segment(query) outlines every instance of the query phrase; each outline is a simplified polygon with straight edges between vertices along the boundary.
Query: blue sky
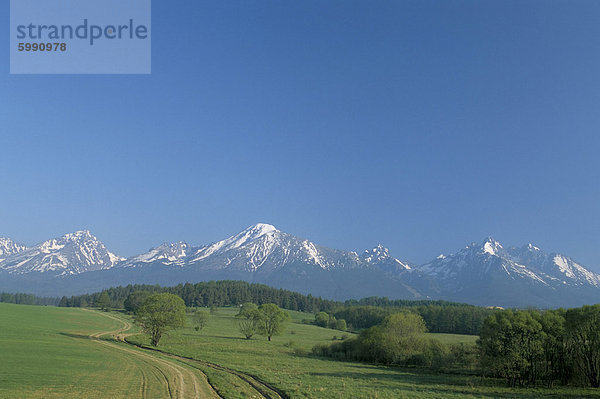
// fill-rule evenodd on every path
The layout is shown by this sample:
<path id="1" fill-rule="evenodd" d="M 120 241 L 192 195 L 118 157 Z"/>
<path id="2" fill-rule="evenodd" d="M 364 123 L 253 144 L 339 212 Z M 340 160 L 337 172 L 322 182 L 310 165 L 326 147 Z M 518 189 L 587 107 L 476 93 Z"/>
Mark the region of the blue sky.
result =
<path id="1" fill-rule="evenodd" d="M 9 36 L 6 28 L 0 35 L 0 124 L 0 234 L 31 244 L 81 228 L 89 229 L 119 255 L 130 256 L 166 241 L 184 240 L 197 245 L 221 239 L 259 221 L 274 224 L 279 229 L 334 248 L 360 250 L 382 242 L 395 256 L 420 263 L 491 235 L 509 246 L 532 242 L 546 250 L 562 252 L 600 272 L 600 23 L 600 2 L 589 1 L 300 1 L 153 1 L 151 76 L 27 76 L 9 75 Z M 0 10 L 0 17 L 8 26 L 8 2 Z"/>

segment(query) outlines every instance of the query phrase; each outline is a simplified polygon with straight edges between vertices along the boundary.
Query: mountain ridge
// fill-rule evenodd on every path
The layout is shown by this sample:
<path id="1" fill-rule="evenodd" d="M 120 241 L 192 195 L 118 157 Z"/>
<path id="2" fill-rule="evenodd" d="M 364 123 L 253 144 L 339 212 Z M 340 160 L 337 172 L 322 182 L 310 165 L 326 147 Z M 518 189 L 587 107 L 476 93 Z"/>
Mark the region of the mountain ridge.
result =
<path id="1" fill-rule="evenodd" d="M 199 281 L 210 279 L 237 279 L 261 283 L 337 299 L 347 299 L 368 296 L 384 296 L 407 299 L 449 299 L 481 304 L 519 306 L 557 306 L 575 301 L 597 301 L 600 296 L 600 275 L 594 273 L 567 256 L 553 252 L 547 253 L 532 244 L 507 248 L 490 236 L 480 244 L 472 243 L 453 254 L 439 256 L 428 263 L 417 265 L 396 258 L 381 244 L 360 253 L 328 248 L 281 231 L 269 224 L 257 223 L 230 237 L 207 245 L 193 246 L 184 242 L 164 243 L 144 253 L 124 259 L 110 252 L 103 243 L 85 229 L 29 247 L 15 243 L 9 239 L 0 239 L 0 289 L 3 281 L 45 281 L 49 284 L 58 283 L 57 278 L 70 278 L 77 287 L 92 287 L 110 283 L 122 284 L 139 282 L 152 283 Z"/>

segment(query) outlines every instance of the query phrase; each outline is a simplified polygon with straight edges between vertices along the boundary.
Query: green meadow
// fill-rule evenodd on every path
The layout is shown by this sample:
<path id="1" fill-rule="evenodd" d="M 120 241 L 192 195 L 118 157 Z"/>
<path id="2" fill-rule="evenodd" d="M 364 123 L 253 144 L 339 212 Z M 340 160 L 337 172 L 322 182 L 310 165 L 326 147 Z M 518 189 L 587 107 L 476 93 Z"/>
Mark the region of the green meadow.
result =
<path id="1" fill-rule="evenodd" d="M 115 320 L 103 317 L 94 312 L 78 309 L 16 305 L 0 303 L 0 350 L 2 361 L 0 361 L 0 398 L 104 398 L 108 386 L 113 397 L 129 397 L 134 395 L 139 386 L 140 373 L 134 362 L 130 361 L 125 356 L 84 337 L 99 331 L 110 331 L 118 328 L 121 324 Z"/>
<path id="2" fill-rule="evenodd" d="M 234 308 L 221 308 L 211 315 L 207 326 L 197 333 L 192 326 L 170 332 L 161 340 L 158 350 L 195 359 L 189 360 L 168 357 L 154 351 L 142 351 L 125 344 L 91 339 L 91 335 L 101 332 L 119 331 L 130 318 L 117 313 L 106 313 L 82 309 L 0 304 L 0 398 L 169 398 L 169 392 L 164 382 L 177 376 L 167 376 L 169 370 L 177 368 L 188 377 L 197 376 L 196 392 L 199 397 L 216 397 L 208 384 L 202 385 L 203 372 L 220 395 L 226 399 L 261 397 L 261 382 L 290 398 L 528 398 L 544 397 L 565 398 L 599 398 L 599 390 L 563 387 L 554 389 L 510 389 L 501 381 L 481 378 L 476 375 L 462 372 L 438 374 L 422 369 L 404 369 L 322 359 L 309 355 L 313 345 L 351 338 L 352 334 L 301 323 L 312 315 L 291 311 L 292 319 L 284 332 L 269 342 L 261 335 L 246 341 L 238 331 L 234 316 L 238 310 Z M 429 334 L 445 343 L 473 343 L 476 337 L 448 334 Z M 140 345 L 149 345 L 148 337 L 142 334 L 127 337 L 130 342 Z M 181 387 L 188 390 L 175 397 L 190 397 L 191 387 Z"/>
<path id="3" fill-rule="evenodd" d="M 248 341 L 238 332 L 234 316 L 238 310 L 234 308 L 219 308 L 216 314 L 211 315 L 208 325 L 198 333 L 191 327 L 169 333 L 159 344 L 160 350 L 217 364 L 231 369 L 248 373 L 274 386 L 291 398 L 520 398 L 532 398 L 546 396 L 559 398 L 575 398 L 600 397 L 598 390 L 577 388 L 537 389 L 512 389 L 505 387 L 503 381 L 484 379 L 472 374 L 436 374 L 420 369 L 403 369 L 337 361 L 316 358 L 309 355 L 311 348 L 317 344 L 332 342 L 350 334 L 300 323 L 313 315 L 297 312 L 289 312 L 292 318 L 284 333 L 268 342 L 264 336 L 255 336 Z M 221 393 L 228 398 L 247 398 L 245 389 L 232 388 L 226 375 L 211 368 L 199 365 L 212 381 L 217 381 Z M 429 334 L 445 343 L 474 343 L 477 337 L 451 334 Z M 148 345 L 149 341 L 143 334 L 127 338 L 137 344 Z"/>
<path id="4" fill-rule="evenodd" d="M 76 399 L 137 398 L 141 397 L 156 398 L 169 397 L 169 386 L 177 377 L 172 369 L 156 362 L 152 357 L 146 358 L 124 344 L 122 349 L 115 343 L 89 338 L 93 334 L 118 330 L 123 327 L 123 322 L 96 311 L 74 308 L 65 308 L 16 305 L 0 303 L 0 398 L 39 398 Z"/>

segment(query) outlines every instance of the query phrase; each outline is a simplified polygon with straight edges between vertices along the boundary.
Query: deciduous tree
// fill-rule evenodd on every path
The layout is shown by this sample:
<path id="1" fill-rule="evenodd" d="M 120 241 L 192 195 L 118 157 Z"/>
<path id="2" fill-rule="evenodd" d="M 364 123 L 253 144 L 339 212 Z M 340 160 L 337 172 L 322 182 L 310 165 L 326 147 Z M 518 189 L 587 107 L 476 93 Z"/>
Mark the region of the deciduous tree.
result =
<path id="1" fill-rule="evenodd" d="M 110 309 L 111 303 L 110 297 L 106 291 L 103 291 L 100 295 L 96 301 L 95 305 L 101 308 L 101 310 L 106 311 Z"/>
<path id="2" fill-rule="evenodd" d="M 288 313 L 280 308 L 276 305 L 271 303 L 264 304 L 259 307 L 260 317 L 260 330 L 263 335 L 267 336 L 269 342 L 271 340 L 272 336 L 280 334 L 284 329 L 285 323 L 290 317 Z"/>
<path id="3" fill-rule="evenodd" d="M 194 330 L 198 331 L 202 330 L 208 323 L 210 316 L 209 312 L 208 311 L 200 310 L 196 310 L 192 315 L 192 321 L 194 325 Z"/>
<path id="4" fill-rule="evenodd" d="M 575 362 L 592 387 L 596 388 L 600 387 L 600 305 L 595 305 L 591 306 L 583 306 L 582 308 L 570 309 L 566 311 L 566 329 L 574 351 Z"/>
<path id="5" fill-rule="evenodd" d="M 136 314 L 135 322 L 141 327 L 144 332 L 150 335 L 152 345 L 157 346 L 162 335 L 168 330 L 183 327 L 186 319 L 186 308 L 183 300 L 174 294 L 166 293 L 150 295 L 139 308 Z"/>
<path id="6" fill-rule="evenodd" d="M 244 335 L 246 339 L 250 339 L 259 329 L 261 316 L 257 305 L 253 303 L 246 303 L 241 306 L 240 310 L 236 316 L 237 321 L 240 332 Z"/>

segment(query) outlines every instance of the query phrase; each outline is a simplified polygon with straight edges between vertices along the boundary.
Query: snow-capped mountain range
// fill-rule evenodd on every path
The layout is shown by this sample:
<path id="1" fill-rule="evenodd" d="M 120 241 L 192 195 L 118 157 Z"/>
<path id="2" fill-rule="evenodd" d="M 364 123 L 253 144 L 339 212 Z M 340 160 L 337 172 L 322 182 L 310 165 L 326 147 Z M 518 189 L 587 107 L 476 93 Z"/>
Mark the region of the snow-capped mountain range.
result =
<path id="1" fill-rule="evenodd" d="M 33 276 L 50 287 L 59 280 L 61 289 L 75 293 L 130 283 L 154 283 L 167 284 L 215 279 L 241 279 L 337 299 L 357 298 L 367 296 L 383 296 L 412 299 L 447 299 L 486 305 L 515 306 L 565 306 L 571 304 L 600 302 L 600 277 L 566 256 L 555 253 L 546 253 L 531 244 L 518 248 L 505 248 L 493 238 L 488 238 L 480 244 L 473 243 L 454 254 L 440 256 L 425 265 L 414 265 L 393 257 L 387 248 L 379 245 L 360 253 L 327 248 L 278 230 L 272 225 L 259 223 L 231 237 L 208 245 L 194 247 L 184 242 L 165 243 L 142 254 L 125 259 L 112 253 L 88 231 L 80 231 L 30 247 L 0 237 L 0 290 L 13 291 Z M 11 284 L 14 289 L 7 289 L 6 284 Z"/>
<path id="2" fill-rule="evenodd" d="M 503 303 L 513 306 L 533 305 L 538 306 L 564 306 L 577 303 L 600 303 L 600 275 L 588 270 L 569 257 L 556 253 L 546 253 L 531 243 L 519 248 L 505 248 L 490 236 L 481 244 L 472 243 L 455 254 L 446 256 L 442 255 L 430 262 L 419 267 L 420 271 L 437 283 L 436 295 L 453 300 L 464 301 L 470 298 L 484 298 L 491 303 Z"/>
<path id="3" fill-rule="evenodd" d="M 34 272 L 50 272 L 63 275 L 77 274 L 97 270 L 108 269 L 125 260 L 108 251 L 102 242 L 95 237 L 88 231 L 77 231 L 77 232 L 65 235 L 56 239 L 50 239 L 30 248 L 13 243 L 12 252 L 7 252 L 8 256 L 0 261 L 0 269 L 10 273 L 19 274 Z M 9 243 L 13 241 L 4 239 Z"/>

